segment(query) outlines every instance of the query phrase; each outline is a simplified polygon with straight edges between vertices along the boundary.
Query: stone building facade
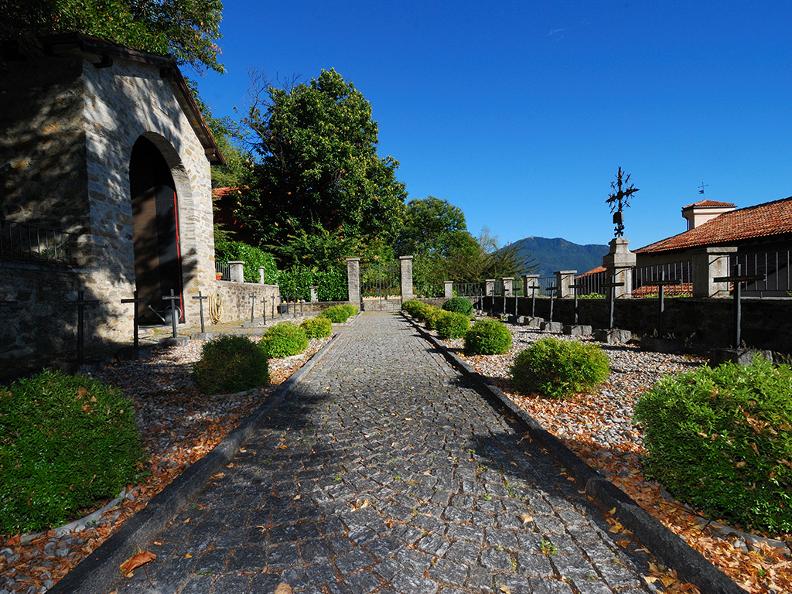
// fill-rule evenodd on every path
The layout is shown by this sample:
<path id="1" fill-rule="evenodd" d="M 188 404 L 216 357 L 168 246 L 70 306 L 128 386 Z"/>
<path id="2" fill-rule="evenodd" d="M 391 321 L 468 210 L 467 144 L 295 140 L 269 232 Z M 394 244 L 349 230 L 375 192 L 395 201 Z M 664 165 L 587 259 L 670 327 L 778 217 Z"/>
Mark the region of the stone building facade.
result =
<path id="1" fill-rule="evenodd" d="M 180 71 L 172 60 L 76 35 L 48 37 L 36 51 L 7 51 L 0 63 L 0 277 L 0 366 L 23 357 L 53 357 L 56 344 L 68 344 L 74 334 L 76 290 L 83 289 L 86 298 L 99 302 L 86 307 L 87 347 L 130 342 L 132 307 L 120 302 L 137 291 L 142 300 L 137 309 L 143 320 L 153 321 L 169 307 L 161 298 L 173 289 L 179 298 L 183 323 L 197 323 L 198 301 L 191 299 L 200 289 L 205 295 L 215 291 L 215 280 L 210 163 L 223 160 Z M 61 339 L 41 342 L 41 334 L 61 335 Z"/>

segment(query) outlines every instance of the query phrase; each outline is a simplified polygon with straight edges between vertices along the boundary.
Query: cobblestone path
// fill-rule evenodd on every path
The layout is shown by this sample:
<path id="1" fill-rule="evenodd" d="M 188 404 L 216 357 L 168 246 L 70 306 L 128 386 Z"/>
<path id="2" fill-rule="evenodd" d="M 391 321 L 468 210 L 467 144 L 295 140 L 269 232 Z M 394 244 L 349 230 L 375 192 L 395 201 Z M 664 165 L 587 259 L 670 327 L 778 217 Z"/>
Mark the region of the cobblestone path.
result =
<path id="1" fill-rule="evenodd" d="M 599 514 L 565 477 L 560 466 L 478 393 L 398 315 L 384 313 L 366 313 L 340 335 L 329 353 L 307 374 L 290 400 L 266 421 L 222 475 L 216 475 L 190 507 L 180 514 L 147 548 L 159 554 L 157 560 L 107 588 L 121 592 L 271 592 L 283 581 L 297 592 L 405 592 L 592 593 L 645 591 L 636 562 L 613 543 Z"/>

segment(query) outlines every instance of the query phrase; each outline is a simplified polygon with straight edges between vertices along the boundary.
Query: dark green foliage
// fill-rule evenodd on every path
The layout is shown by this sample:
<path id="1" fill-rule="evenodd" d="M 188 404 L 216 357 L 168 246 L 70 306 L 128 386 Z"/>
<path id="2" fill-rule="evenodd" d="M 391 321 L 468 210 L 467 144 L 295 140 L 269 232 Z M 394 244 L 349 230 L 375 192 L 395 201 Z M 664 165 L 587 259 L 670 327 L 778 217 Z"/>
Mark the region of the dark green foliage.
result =
<path id="1" fill-rule="evenodd" d="M 216 43 L 219 39 L 223 6 L 221 0 L 170 0 L 166 2 L 111 0 L 9 0 L 3 3 L 3 18 L 0 27 L 0 38 L 26 40 L 37 35 L 68 32 L 78 32 L 137 49 L 163 55 L 170 54 L 182 63 L 190 64 L 200 70 L 205 66 L 222 73 L 223 68 L 217 60 L 219 49 Z"/>
<path id="2" fill-rule="evenodd" d="M 228 335 L 203 343 L 201 359 L 194 364 L 193 371 L 196 384 L 205 394 L 232 393 L 247 390 L 267 384 L 269 380 L 267 357 L 258 346 L 246 337 Z"/>
<path id="3" fill-rule="evenodd" d="M 446 339 L 463 338 L 470 326 L 470 319 L 468 315 L 461 313 L 445 311 L 441 311 L 434 324 L 440 338 Z"/>
<path id="4" fill-rule="evenodd" d="M 239 241 L 223 241 L 221 235 L 221 241 L 215 244 L 215 255 L 218 262 L 226 263 L 230 261 L 244 261 L 244 277 L 246 282 L 259 282 L 259 268 L 263 267 L 265 271 L 265 282 L 269 284 L 278 284 L 279 274 L 273 255 L 261 249 Z"/>
<path id="5" fill-rule="evenodd" d="M 329 319 L 334 323 L 342 323 L 346 322 L 348 318 L 352 317 L 358 313 L 358 307 L 351 304 L 340 304 L 326 308 L 320 315 Z"/>
<path id="6" fill-rule="evenodd" d="M 281 322 L 269 328 L 260 340 L 259 345 L 265 354 L 271 358 L 279 358 L 296 355 L 305 351 L 308 346 L 308 338 L 304 330 L 295 324 L 288 322 Z"/>
<path id="7" fill-rule="evenodd" d="M 31 378 L 20 380 L 7 387 L 0 387 L 0 533 L 7 534 L 40 530 L 59 525 L 77 517 L 103 499 L 115 497 L 125 485 L 135 480 L 140 470 L 144 455 L 135 418 L 133 404 L 120 390 L 84 376 L 71 376 L 55 371 L 44 371 Z"/>
<path id="8" fill-rule="evenodd" d="M 332 333 L 332 323 L 327 317 L 319 316 L 314 318 L 308 319 L 302 322 L 301 327 L 309 339 L 314 338 L 324 338 L 330 336 Z"/>
<path id="9" fill-rule="evenodd" d="M 605 381 L 609 374 L 609 362 L 607 356 L 600 346 L 596 344 L 548 337 L 537 341 L 518 354 L 511 368 L 511 374 L 515 388 L 521 393 L 532 393 L 536 392 L 555 398 L 560 398 L 591 389 Z"/>
<path id="10" fill-rule="evenodd" d="M 715 368 L 703 367 L 688 373 L 663 378 L 638 401 L 634 416 L 643 428 L 647 456 L 645 462 L 646 471 L 676 497 L 694 506 L 713 518 L 723 518 L 734 524 L 778 534 L 792 532 L 792 368 L 782 365 L 775 367 L 763 358 L 758 358 L 749 366 L 739 366 L 729 363 Z"/>
<path id="11" fill-rule="evenodd" d="M 308 300 L 310 296 L 310 286 L 317 286 L 317 294 L 319 301 L 342 301 L 347 299 L 347 282 L 345 270 L 339 267 L 332 268 L 325 270 L 317 270 L 304 266 L 295 266 L 279 273 L 279 285 L 281 294 L 291 299 L 299 299 Z"/>
<path id="12" fill-rule="evenodd" d="M 475 322 L 465 335 L 464 351 L 468 354 L 482 354 L 486 355 L 495 354 L 502 354 L 508 352 L 512 345 L 512 339 L 510 331 L 505 324 L 496 320 L 486 319 Z"/>
<path id="13" fill-rule="evenodd" d="M 423 313 L 428 305 L 420 301 L 415 299 L 410 299 L 412 300 L 407 300 L 402 303 L 402 309 L 415 319 L 422 320 L 423 318 Z"/>
<path id="14" fill-rule="evenodd" d="M 449 311 L 463 314 L 467 316 L 471 316 L 473 312 L 473 305 L 471 301 L 464 297 L 453 297 L 443 303 L 442 309 Z"/>

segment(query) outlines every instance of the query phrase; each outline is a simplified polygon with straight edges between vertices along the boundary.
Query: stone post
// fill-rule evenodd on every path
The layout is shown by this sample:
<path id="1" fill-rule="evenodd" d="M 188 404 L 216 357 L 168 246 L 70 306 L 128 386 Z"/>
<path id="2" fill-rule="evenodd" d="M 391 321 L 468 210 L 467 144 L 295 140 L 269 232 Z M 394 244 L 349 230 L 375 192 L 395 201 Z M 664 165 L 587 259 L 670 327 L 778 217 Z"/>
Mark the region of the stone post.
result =
<path id="1" fill-rule="evenodd" d="M 235 282 L 244 283 L 244 261 L 229 261 L 230 275 L 230 281 Z"/>
<path id="2" fill-rule="evenodd" d="M 413 279 L 412 272 L 413 256 L 399 256 L 400 264 L 401 290 L 401 296 L 402 302 L 413 298 Z"/>
<path id="3" fill-rule="evenodd" d="M 523 295 L 527 297 L 531 297 L 531 286 L 539 286 L 539 274 L 528 274 L 523 276 Z"/>
<path id="4" fill-rule="evenodd" d="M 503 289 L 503 294 L 504 298 L 508 297 L 512 297 L 514 295 L 513 286 L 514 277 L 502 277 Z"/>
<path id="5" fill-rule="evenodd" d="M 722 298 L 729 297 L 729 282 L 718 282 L 712 280 L 716 277 L 724 277 L 729 275 L 729 256 L 737 252 L 737 247 L 708 247 L 690 251 L 692 271 L 693 296 L 701 298 Z"/>
<path id="6" fill-rule="evenodd" d="M 265 281 L 265 268 L 260 266 L 258 270 L 259 274 L 259 283 L 262 284 L 266 284 Z"/>
<path id="7" fill-rule="evenodd" d="M 558 288 L 558 293 L 559 298 L 571 298 L 573 295 L 573 291 L 570 286 L 575 283 L 576 270 L 566 270 L 564 271 L 556 271 L 556 285 Z"/>
<path id="8" fill-rule="evenodd" d="M 495 279 L 486 279 L 485 282 L 485 296 L 490 296 L 490 297 L 494 295 L 495 283 Z"/>
<path id="9" fill-rule="evenodd" d="M 361 302 L 360 293 L 360 258 L 356 257 L 346 258 L 347 266 L 348 298 L 348 301 L 353 305 L 360 306 Z"/>
<path id="10" fill-rule="evenodd" d="M 449 299 L 453 297 L 453 281 L 444 281 L 444 297 L 445 299 Z"/>
<path id="11" fill-rule="evenodd" d="M 622 237 L 617 237 L 609 242 L 610 249 L 608 254 L 603 257 L 603 265 L 607 270 L 607 279 L 609 283 L 614 276 L 616 283 L 624 283 L 624 286 L 614 287 L 614 298 L 632 297 L 632 277 L 631 270 L 636 264 L 636 255 L 628 249 L 628 241 Z"/>
<path id="12" fill-rule="evenodd" d="M 310 286 L 310 302 L 312 303 L 316 303 L 319 301 L 318 298 L 318 287 L 316 286 Z"/>

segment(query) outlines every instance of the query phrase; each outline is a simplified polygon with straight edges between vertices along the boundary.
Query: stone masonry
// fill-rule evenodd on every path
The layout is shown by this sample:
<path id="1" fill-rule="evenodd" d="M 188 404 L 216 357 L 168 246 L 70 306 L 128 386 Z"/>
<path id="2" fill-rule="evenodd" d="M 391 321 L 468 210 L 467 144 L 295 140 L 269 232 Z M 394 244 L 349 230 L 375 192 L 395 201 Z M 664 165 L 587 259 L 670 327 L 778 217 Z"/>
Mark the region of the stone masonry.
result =
<path id="1" fill-rule="evenodd" d="M 367 312 L 340 335 L 325 357 L 308 373 L 285 404 L 272 411 L 224 472 L 214 476 L 204 489 L 158 536 L 140 546 L 157 554 L 157 560 L 137 570 L 131 580 L 120 577 L 104 590 L 123 592 L 207 592 L 214 593 L 272 592 L 280 582 L 287 582 L 296 593 L 410 593 L 458 592 L 627 593 L 646 592 L 640 573 L 644 560 L 630 556 L 614 543 L 601 516 L 563 475 L 561 466 L 479 394 L 399 316 Z"/>

